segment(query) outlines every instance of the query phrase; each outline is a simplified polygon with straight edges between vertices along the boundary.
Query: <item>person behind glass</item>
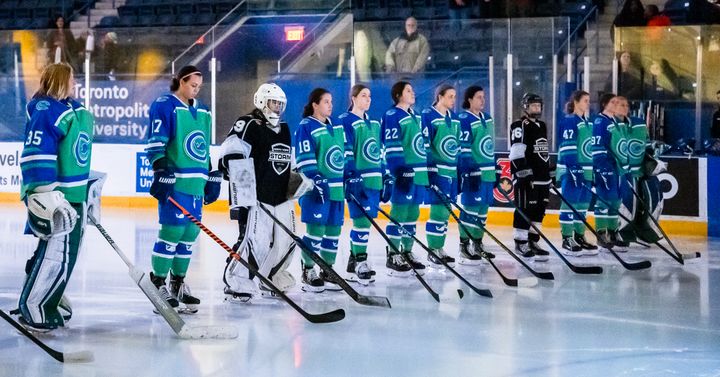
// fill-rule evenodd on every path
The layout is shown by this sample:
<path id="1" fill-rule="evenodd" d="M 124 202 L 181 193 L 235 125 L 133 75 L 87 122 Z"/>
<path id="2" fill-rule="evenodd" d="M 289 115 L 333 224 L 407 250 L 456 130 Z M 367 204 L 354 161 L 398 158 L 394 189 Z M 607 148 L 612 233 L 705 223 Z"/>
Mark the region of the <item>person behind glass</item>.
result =
<path id="1" fill-rule="evenodd" d="M 350 246 L 351 254 L 347 263 L 348 280 L 357 282 L 366 285 L 374 281 L 375 272 L 368 265 L 367 261 L 368 257 L 367 250 L 371 224 L 354 200 L 359 201 L 365 211 L 373 218 L 377 217 L 377 209 L 380 202 L 383 185 L 383 173 L 385 169 L 380 142 L 380 122 L 370 119 L 367 113 L 371 104 L 371 93 L 369 88 L 361 84 L 352 87 L 350 95 L 351 105 L 347 112 L 340 115 L 339 119 L 342 123 L 346 137 L 348 149 L 346 153 L 349 157 L 346 161 L 347 165 L 345 171 L 345 187 L 349 212 L 353 222 L 353 226 L 350 235 Z"/>
<path id="2" fill-rule="evenodd" d="M 393 40 L 387 50 L 385 58 L 385 68 L 386 72 L 410 73 L 415 73 L 424 71 L 425 64 L 430 53 L 430 47 L 427 38 L 418 32 L 418 26 L 417 19 L 410 17 L 405 20 L 405 32 Z"/>
<path id="3" fill-rule="evenodd" d="M 617 80 L 618 84 L 618 91 L 620 94 L 632 99 L 638 99 L 642 97 L 643 84 L 641 78 L 641 71 L 633 64 L 631 53 L 627 51 L 623 51 L 619 54 L 618 65 L 618 76 Z M 613 79 L 611 73 L 606 83 L 605 90 L 606 94 L 612 92 L 612 83 Z"/>
<path id="4" fill-rule="evenodd" d="M 426 188 L 429 184 L 427 161 L 427 141 L 423 134 L 421 119 L 411 108 L 415 103 L 415 94 L 410 83 L 405 81 L 398 81 L 391 87 L 391 96 L 395 105 L 384 113 L 382 120 L 382 130 L 381 135 L 386 157 L 387 171 L 384 179 L 383 200 L 390 199 L 391 205 L 390 214 L 410 233 L 415 234 L 419 212 L 419 205 L 423 203 Z M 410 276 L 411 268 L 407 260 L 420 275 L 424 274 L 425 267 L 412 252 L 413 239 L 401 232 L 395 224 L 389 222 L 386 232 L 392 243 L 404 256 L 395 252 L 388 246 L 386 264 L 388 275 L 401 277 Z"/>
<path id="5" fill-rule="evenodd" d="M 460 150 L 460 122 L 456 120 L 451 110 L 455 106 L 456 91 L 451 85 L 443 84 L 436 89 L 433 105 L 423 111 L 422 118 L 423 134 L 426 135 L 429 146 L 427 153 L 428 172 L 430 184 L 448 197 L 443 200 L 455 201 L 458 193 L 457 167 Z M 444 247 L 448 224 L 449 212 L 442 199 L 437 196 L 431 189 L 426 194 L 425 202 L 430 205 L 430 217 L 426 223 L 426 233 L 428 245 L 436 255 L 449 265 L 454 267 L 455 259 L 444 252 Z M 428 260 L 435 265 L 442 265 L 441 260 L 428 253 Z"/>
<path id="6" fill-rule="evenodd" d="M 716 92 L 716 97 L 718 104 L 718 110 L 713 114 L 713 118 L 710 133 L 710 137 L 713 138 L 720 138 L 720 90 Z"/>
<path id="7" fill-rule="evenodd" d="M 65 27 L 65 20 L 63 16 L 56 16 L 54 23 L 54 28 L 47 34 L 46 43 L 48 50 L 49 61 L 54 63 L 61 62 L 66 62 L 72 67 L 76 67 L 76 56 L 78 48 L 74 37 L 71 31 Z M 59 61 L 55 60 L 59 50 L 60 51 L 59 56 Z"/>
<path id="8" fill-rule="evenodd" d="M 296 167 L 298 171 L 314 181 L 314 188 L 299 199 L 301 210 L 301 221 L 306 224 L 306 234 L 303 238 L 305 244 L 311 248 L 314 253 L 318 254 L 331 266 L 335 263 L 341 229 L 344 219 L 344 203 L 345 197 L 343 185 L 345 166 L 346 139 L 342 124 L 334 125 L 330 118 L 333 108 L 331 92 L 322 88 L 316 88 L 309 93 L 308 101 L 303 110 L 303 118 L 296 130 L 294 140 L 296 159 Z M 326 290 L 337 291 L 342 288 L 323 271 L 317 274 L 314 261 L 307 255 L 308 251 L 302 250 L 302 291 L 318 293 Z"/>
<path id="9" fill-rule="evenodd" d="M 69 302 L 63 294 L 76 264 L 84 233 L 88 201 L 87 193 L 93 138 L 93 116 L 81 104 L 71 98 L 75 85 L 72 68 L 66 63 L 49 64 L 41 74 L 40 87 L 28 103 L 26 109 L 28 117 L 25 127 L 25 140 L 20 161 L 22 176 L 21 198 L 28 208 L 28 217 L 25 234 L 34 234 L 38 239 L 37 247 L 25 266 L 26 275 L 18 304 L 19 322 L 32 331 L 47 332 L 64 326 L 73 314 Z"/>
<path id="10" fill-rule="evenodd" d="M 593 195 L 585 187 L 592 182 L 592 125 L 588 119 L 590 103 L 590 94 L 584 91 L 578 90 L 573 92 L 570 99 L 566 105 L 566 115 L 560 124 L 560 145 L 558 153 L 557 176 L 560 180 L 562 194 L 578 212 L 582 217 L 578 218 L 569 206 L 563 201 L 560 209 L 560 221 L 562 240 L 562 253 L 569 256 L 597 255 L 597 246 L 585 241 L 585 226 L 582 220 L 586 215 Z"/>
<path id="11" fill-rule="evenodd" d="M 538 245 L 540 237 L 535 228 L 541 227 L 549 197 L 549 186 L 551 182 L 551 170 L 549 162 L 547 131 L 546 124 L 539 119 L 542 113 L 543 105 L 542 98 L 536 94 L 526 93 L 521 100 L 524 115 L 510 125 L 510 136 L 511 144 L 509 156 L 514 183 L 514 200 L 516 208 L 513 219 L 513 232 L 515 243 L 515 251 L 526 258 L 533 258 L 537 262 L 544 262 L 548 260 L 549 253 Z M 518 211 L 523 211 L 535 227 L 531 227 L 529 222 Z"/>
<path id="12" fill-rule="evenodd" d="M 596 203 L 594 211 L 598 236 L 598 244 L 605 249 L 609 249 L 615 247 L 616 234 L 618 227 L 618 213 L 620 205 L 618 170 L 617 162 L 613 154 L 613 143 L 618 147 L 620 142 L 618 125 L 615 119 L 618 99 L 613 93 L 607 93 L 600 97 L 601 113 L 593 120 L 593 144 L 592 148 L 594 179 L 594 184 L 598 197 L 604 200 Z"/>
<path id="13" fill-rule="evenodd" d="M 465 20 L 469 19 L 471 15 L 471 9 L 473 4 L 473 0 L 448 0 L 448 12 L 451 24 L 454 30 L 458 31 L 464 27 Z"/>
<path id="14" fill-rule="evenodd" d="M 496 180 L 496 165 L 494 151 L 495 135 L 494 122 L 491 116 L 483 111 L 485 104 L 485 92 L 481 86 L 470 86 L 465 91 L 462 106 L 465 110 L 458 114 L 461 130 L 461 153 L 458 164 L 459 189 L 464 210 L 460 215 L 460 220 L 470 234 L 460 231 L 460 246 L 459 263 L 466 265 L 478 265 L 482 260 L 483 253 L 487 258 L 494 258 L 494 254 L 484 250 L 482 240 L 489 207 L 493 202 L 493 191 Z M 472 238 L 472 247 L 469 246 Z"/>
<path id="15" fill-rule="evenodd" d="M 152 271 L 150 275 L 151 280 L 171 307 L 178 307 L 183 304 L 182 310 L 188 313 L 196 313 L 201 300 L 193 295 L 185 280 L 200 229 L 170 201 L 171 197 L 198 219 L 202 220 L 202 205 L 215 202 L 219 197 L 223 174 L 218 170 L 212 171 L 212 164 L 210 159 L 211 113 L 197 98 L 202 85 L 202 74 L 196 67 L 189 65 L 180 69 L 170 84 L 170 92 L 159 97 L 152 103 L 149 112 L 150 135 L 145 150 L 153 170 L 153 179 L 149 193 L 157 199 L 160 228 L 151 256 Z M 165 284 L 169 274 L 170 290 Z"/>

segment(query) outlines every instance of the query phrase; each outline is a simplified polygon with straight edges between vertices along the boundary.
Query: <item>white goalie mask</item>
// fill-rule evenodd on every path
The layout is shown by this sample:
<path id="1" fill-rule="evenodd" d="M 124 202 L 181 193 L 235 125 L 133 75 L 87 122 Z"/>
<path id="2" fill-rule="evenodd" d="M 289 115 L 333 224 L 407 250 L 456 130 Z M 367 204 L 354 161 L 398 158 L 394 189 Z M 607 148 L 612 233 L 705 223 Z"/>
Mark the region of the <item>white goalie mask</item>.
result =
<path id="1" fill-rule="evenodd" d="M 254 104 L 257 109 L 261 110 L 267 119 L 273 126 L 277 126 L 281 116 L 286 107 L 287 99 L 283 90 L 277 85 L 273 83 L 266 83 L 261 85 L 260 86 L 254 96 Z"/>

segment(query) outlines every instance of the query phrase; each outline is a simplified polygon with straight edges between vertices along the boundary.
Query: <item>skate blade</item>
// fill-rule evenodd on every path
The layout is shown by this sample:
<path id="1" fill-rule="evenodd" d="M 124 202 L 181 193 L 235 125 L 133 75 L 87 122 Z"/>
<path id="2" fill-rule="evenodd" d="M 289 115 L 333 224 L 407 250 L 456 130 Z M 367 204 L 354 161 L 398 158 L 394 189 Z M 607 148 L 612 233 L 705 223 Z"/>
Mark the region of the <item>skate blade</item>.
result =
<path id="1" fill-rule="evenodd" d="M 302 291 L 310 293 L 321 293 L 325 291 L 325 287 L 315 287 L 307 285 L 303 285 L 301 288 Z"/>

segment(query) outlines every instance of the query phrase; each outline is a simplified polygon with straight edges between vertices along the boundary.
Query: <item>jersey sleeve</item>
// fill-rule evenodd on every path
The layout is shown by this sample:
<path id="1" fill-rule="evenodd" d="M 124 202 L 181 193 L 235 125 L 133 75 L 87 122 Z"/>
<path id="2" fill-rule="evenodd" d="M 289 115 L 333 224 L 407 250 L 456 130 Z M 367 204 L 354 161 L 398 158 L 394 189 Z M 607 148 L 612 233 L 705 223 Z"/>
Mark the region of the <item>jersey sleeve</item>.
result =
<path id="1" fill-rule="evenodd" d="M 512 123 L 510 127 L 510 136 L 511 144 L 509 158 L 511 161 L 511 172 L 519 176 L 525 176 L 532 173 L 532 171 L 525 156 L 526 154 L 527 146 L 525 142 L 525 120 L 519 120 Z"/>
<path id="2" fill-rule="evenodd" d="M 311 135 L 308 122 L 302 121 L 295 133 L 295 138 L 296 168 L 307 177 L 312 178 L 319 174 L 318 166 L 316 156 L 316 146 L 314 140 Z"/>
<path id="3" fill-rule="evenodd" d="M 341 117 L 340 121 L 343 126 L 344 136 L 345 140 L 344 147 L 345 167 L 344 172 L 346 180 L 349 176 L 353 175 L 357 176 L 355 158 L 354 150 L 355 140 L 355 131 L 352 120 L 347 117 Z"/>
<path id="4" fill-rule="evenodd" d="M 232 160 L 250 158 L 252 152 L 254 143 L 253 138 L 254 134 L 251 129 L 253 125 L 253 118 L 246 116 L 238 118 L 231 128 L 225 141 L 221 144 L 220 153 L 220 158 L 218 162 L 218 169 L 227 175 L 228 173 L 228 161 Z"/>
<path id="5" fill-rule="evenodd" d="M 560 125 L 560 138 L 561 142 L 558 151 L 558 167 L 563 168 L 568 168 L 576 166 L 578 162 L 577 153 L 577 123 L 574 117 L 566 117 Z"/>
<path id="6" fill-rule="evenodd" d="M 610 165 L 609 155 L 608 155 L 610 139 L 610 135 L 607 129 L 607 124 L 601 116 L 595 119 L 593 126 L 593 132 L 592 151 L 593 165 L 597 167 L 599 166 L 606 167 Z"/>
<path id="7" fill-rule="evenodd" d="M 432 117 L 430 111 L 427 110 L 422 112 L 421 123 L 422 131 L 425 138 L 425 150 L 428 151 L 427 157 L 427 165 L 430 172 L 437 171 L 437 168 L 434 156 L 433 156 L 430 148 L 437 133 L 437 129 L 432 121 Z"/>
<path id="8" fill-rule="evenodd" d="M 72 156 L 58 156 L 58 148 L 60 141 L 64 138 L 74 119 L 74 113 L 71 108 L 62 112 L 51 107 L 41 110 L 36 110 L 30 119 L 26 128 L 25 140 L 20 162 L 23 184 L 26 192 L 41 192 L 50 191 L 56 188 L 58 184 L 58 158 L 68 158 Z"/>
<path id="9" fill-rule="evenodd" d="M 405 162 L 403 153 L 402 136 L 402 130 L 397 118 L 394 114 L 394 110 L 389 110 L 383 117 L 381 121 L 381 139 L 384 150 L 386 169 L 392 173 L 390 174 L 396 174 L 397 170 L 404 166 Z"/>
<path id="10" fill-rule="evenodd" d="M 152 164 L 157 161 L 166 156 L 166 147 L 168 142 L 175 135 L 175 126 L 173 113 L 174 109 L 167 100 L 160 102 L 157 99 L 152 105 L 149 112 L 149 123 L 150 131 L 148 141 L 145 150 L 149 159 Z"/>

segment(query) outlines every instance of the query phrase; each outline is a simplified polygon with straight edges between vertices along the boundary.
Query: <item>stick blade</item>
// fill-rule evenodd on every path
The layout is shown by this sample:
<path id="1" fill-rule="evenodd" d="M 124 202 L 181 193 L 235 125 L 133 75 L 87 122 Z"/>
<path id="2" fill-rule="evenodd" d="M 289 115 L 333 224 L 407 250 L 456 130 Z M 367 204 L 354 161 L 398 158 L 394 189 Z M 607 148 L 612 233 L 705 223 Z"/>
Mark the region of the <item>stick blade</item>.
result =
<path id="1" fill-rule="evenodd" d="M 195 340 L 200 339 L 233 339 L 237 338 L 239 334 L 237 328 L 233 326 L 187 326 L 187 325 L 182 328 L 178 334 L 179 337 L 183 339 L 191 339 Z"/>
<path id="2" fill-rule="evenodd" d="M 390 308 L 392 307 L 388 298 L 383 296 L 370 296 L 360 295 L 354 300 L 358 303 L 363 305 Z"/>
<path id="3" fill-rule="evenodd" d="M 652 265 L 650 261 L 646 260 L 634 263 L 625 263 L 625 267 L 629 270 L 635 271 L 637 270 L 641 270 L 650 268 Z"/>
<path id="4" fill-rule="evenodd" d="M 698 252 L 692 252 L 688 253 L 681 253 L 680 255 L 684 261 L 685 260 L 700 258 L 701 256 L 702 255 Z"/>
<path id="5" fill-rule="evenodd" d="M 554 274 L 551 272 L 538 272 L 536 276 L 541 279 L 546 280 L 554 280 Z"/>
<path id="6" fill-rule="evenodd" d="M 61 361 L 64 363 L 88 363 L 94 361 L 94 354 L 89 351 L 80 351 L 76 352 L 63 353 L 62 356 L 63 360 Z"/>
<path id="7" fill-rule="evenodd" d="M 574 266 L 570 269 L 574 272 L 580 274 L 601 274 L 604 272 L 603 271 L 602 267 L 598 266 Z"/>
<path id="8" fill-rule="evenodd" d="M 337 309 L 328 313 L 318 314 L 309 314 L 306 318 L 312 323 L 331 323 L 339 321 L 345 318 L 345 311 L 342 309 Z"/>

